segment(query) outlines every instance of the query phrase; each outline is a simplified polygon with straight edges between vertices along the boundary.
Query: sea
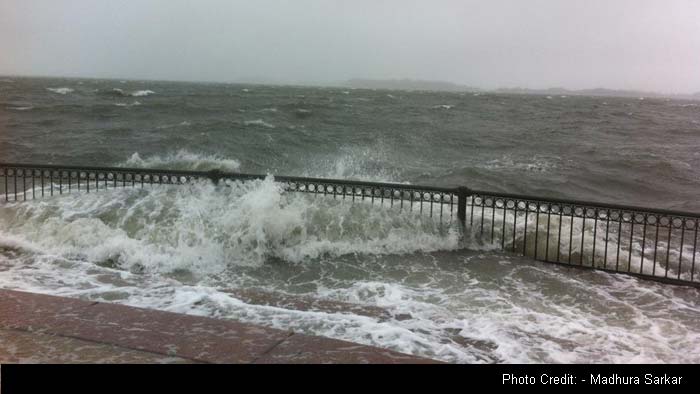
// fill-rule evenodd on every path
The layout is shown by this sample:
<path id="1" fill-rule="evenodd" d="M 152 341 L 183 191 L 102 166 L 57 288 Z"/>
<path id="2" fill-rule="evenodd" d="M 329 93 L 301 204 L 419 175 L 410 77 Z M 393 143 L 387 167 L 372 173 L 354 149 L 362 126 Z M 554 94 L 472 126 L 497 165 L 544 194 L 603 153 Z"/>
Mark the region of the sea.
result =
<path id="1" fill-rule="evenodd" d="M 644 97 L 635 98 L 380 90 L 351 88 L 118 80 L 7 77 L 0 77 L 0 162 L 224 171 L 269 174 L 266 179 L 218 186 L 210 182 L 65 195 L 24 202 L 0 202 L 0 287 L 241 321 L 366 344 L 454 363 L 700 363 L 700 345 L 700 290 L 600 272 L 573 270 L 461 241 L 455 234 L 419 225 L 395 212 L 364 204 L 341 204 L 285 191 L 274 178 L 275 174 L 452 187 L 700 212 L 700 101 Z"/>

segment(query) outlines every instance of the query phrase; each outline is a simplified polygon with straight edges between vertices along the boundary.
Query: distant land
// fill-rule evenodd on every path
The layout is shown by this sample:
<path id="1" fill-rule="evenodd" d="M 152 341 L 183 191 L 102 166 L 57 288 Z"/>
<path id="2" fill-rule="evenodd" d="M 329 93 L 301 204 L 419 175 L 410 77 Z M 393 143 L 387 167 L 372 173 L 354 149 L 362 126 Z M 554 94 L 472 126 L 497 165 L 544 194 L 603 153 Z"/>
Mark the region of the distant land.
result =
<path id="1" fill-rule="evenodd" d="M 514 88 L 482 89 L 470 86 L 457 84 L 451 82 L 404 79 L 350 79 L 340 85 L 355 88 L 417 91 L 474 92 L 485 92 L 509 94 L 528 94 L 532 95 L 600 96 L 608 97 L 657 98 L 689 99 L 694 100 L 700 99 L 700 92 L 692 94 L 667 94 L 654 92 L 627 90 L 621 90 L 602 88 L 574 90 L 558 87 L 543 89 Z"/>
<path id="2" fill-rule="evenodd" d="M 466 92 L 471 92 L 482 91 L 482 89 L 443 81 L 434 81 L 403 79 L 351 79 L 342 84 L 346 86 L 354 88 L 375 89 L 400 90 L 414 91 L 418 90 L 429 91 Z"/>
<path id="3" fill-rule="evenodd" d="M 685 99 L 700 99 L 700 92 L 692 94 L 669 94 L 645 91 L 625 90 L 621 90 L 601 88 L 590 89 L 572 90 L 561 88 L 537 89 L 515 88 L 500 88 L 492 91 L 497 93 L 518 94 L 550 95 L 591 96 L 615 97 L 648 98 L 662 98 Z"/>

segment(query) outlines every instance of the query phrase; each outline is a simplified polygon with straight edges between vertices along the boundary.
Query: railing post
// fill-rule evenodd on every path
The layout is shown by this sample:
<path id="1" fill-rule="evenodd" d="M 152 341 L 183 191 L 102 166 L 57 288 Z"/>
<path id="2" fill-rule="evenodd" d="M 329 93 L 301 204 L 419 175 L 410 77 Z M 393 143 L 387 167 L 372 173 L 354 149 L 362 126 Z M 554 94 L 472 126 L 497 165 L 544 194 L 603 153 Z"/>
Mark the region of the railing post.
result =
<path id="1" fill-rule="evenodd" d="M 457 190 L 458 202 L 457 217 L 461 228 L 464 235 L 466 228 L 466 208 L 467 198 L 470 194 L 470 190 L 466 187 L 458 187 Z"/>
<path id="2" fill-rule="evenodd" d="M 217 169 L 215 169 L 210 171 L 209 170 L 208 176 L 211 181 L 217 186 L 220 180 L 223 176 L 221 171 Z"/>

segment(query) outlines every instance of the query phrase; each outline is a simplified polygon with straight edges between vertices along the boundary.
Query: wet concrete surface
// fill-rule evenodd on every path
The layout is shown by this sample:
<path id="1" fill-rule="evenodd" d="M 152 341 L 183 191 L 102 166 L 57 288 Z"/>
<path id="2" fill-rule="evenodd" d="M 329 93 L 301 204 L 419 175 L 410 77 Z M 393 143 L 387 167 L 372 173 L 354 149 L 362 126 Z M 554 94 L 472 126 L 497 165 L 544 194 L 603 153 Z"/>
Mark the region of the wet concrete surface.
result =
<path id="1" fill-rule="evenodd" d="M 322 337 L 301 334 L 239 322 L 179 314 L 107 303 L 90 302 L 74 299 L 0 289 L 0 363 L 431 363 L 435 361 L 374 347 Z"/>

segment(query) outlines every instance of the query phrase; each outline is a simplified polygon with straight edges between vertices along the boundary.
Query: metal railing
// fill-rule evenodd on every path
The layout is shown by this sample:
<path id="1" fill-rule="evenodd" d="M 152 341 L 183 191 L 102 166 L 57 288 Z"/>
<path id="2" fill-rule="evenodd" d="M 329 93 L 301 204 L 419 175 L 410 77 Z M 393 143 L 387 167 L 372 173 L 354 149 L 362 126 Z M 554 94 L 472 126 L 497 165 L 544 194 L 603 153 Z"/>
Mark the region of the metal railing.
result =
<path id="1" fill-rule="evenodd" d="M 449 188 L 343 180 L 282 176 L 274 176 L 286 192 L 298 192 L 353 202 L 364 202 L 400 212 L 410 212 L 445 228 L 455 228 L 463 233 L 466 247 L 482 245 L 556 264 L 621 273 L 662 282 L 700 287 L 700 272 L 696 272 L 697 239 L 700 214 L 620 205 L 477 191 L 465 187 Z M 49 196 L 83 192 L 87 193 L 118 188 L 141 188 L 162 185 L 180 185 L 202 180 L 225 183 L 264 179 L 266 175 L 207 171 L 186 171 L 153 169 L 14 164 L 0 164 L 0 194 L 8 204 Z"/>

